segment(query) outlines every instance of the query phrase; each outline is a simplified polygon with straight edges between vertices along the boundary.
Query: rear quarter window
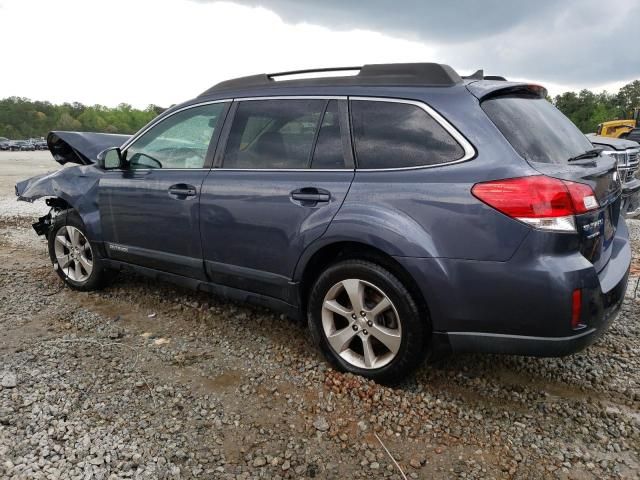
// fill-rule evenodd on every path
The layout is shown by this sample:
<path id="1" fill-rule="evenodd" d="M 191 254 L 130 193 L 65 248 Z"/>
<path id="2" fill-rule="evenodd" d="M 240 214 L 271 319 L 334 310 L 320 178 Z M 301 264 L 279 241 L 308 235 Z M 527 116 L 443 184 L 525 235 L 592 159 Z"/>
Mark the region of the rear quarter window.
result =
<path id="1" fill-rule="evenodd" d="M 434 119 L 424 109 L 412 104 L 388 101 L 352 100 L 350 105 L 354 141 L 358 167 L 362 169 L 377 169 L 428 166 L 449 163 L 463 158 L 464 150 L 456 140 Z"/>

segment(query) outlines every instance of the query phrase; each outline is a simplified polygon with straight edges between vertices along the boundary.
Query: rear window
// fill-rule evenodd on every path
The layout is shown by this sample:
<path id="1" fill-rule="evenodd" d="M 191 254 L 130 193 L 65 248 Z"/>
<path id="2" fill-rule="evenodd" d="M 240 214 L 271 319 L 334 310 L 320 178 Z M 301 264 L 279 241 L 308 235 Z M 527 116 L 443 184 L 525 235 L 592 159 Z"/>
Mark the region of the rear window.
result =
<path id="1" fill-rule="evenodd" d="M 450 134 L 423 109 L 415 105 L 404 103 L 383 101 L 353 100 L 351 104 L 351 116 L 358 167 L 366 169 L 397 168 L 436 165 L 450 162 L 461 159 L 464 155 L 464 150 Z"/>
<path id="2" fill-rule="evenodd" d="M 518 95 L 520 96 L 500 96 L 482 102 L 481 107 L 514 148 L 522 157 L 531 162 L 552 163 L 560 164 L 566 163 L 568 159 L 593 148 L 590 142 L 580 130 L 565 116 L 548 101 L 538 97 Z"/>

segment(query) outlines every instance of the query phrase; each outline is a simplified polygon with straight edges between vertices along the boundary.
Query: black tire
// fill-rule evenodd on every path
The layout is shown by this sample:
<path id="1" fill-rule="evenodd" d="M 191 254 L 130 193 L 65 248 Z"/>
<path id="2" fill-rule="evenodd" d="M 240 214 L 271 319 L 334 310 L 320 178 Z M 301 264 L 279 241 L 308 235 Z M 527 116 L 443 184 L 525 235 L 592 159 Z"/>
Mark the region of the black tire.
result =
<path id="1" fill-rule="evenodd" d="M 104 286 L 108 281 L 112 277 L 113 273 L 105 267 L 98 249 L 94 243 L 87 241 L 88 246 L 87 251 L 91 253 L 88 256 L 93 264 L 92 269 L 87 278 L 80 281 L 71 278 L 72 273 L 69 270 L 73 267 L 62 268 L 58 261 L 56 254 L 56 235 L 62 229 L 69 227 L 73 227 L 79 230 L 86 240 L 88 238 L 86 228 L 79 215 L 73 210 L 68 210 L 61 213 L 55 217 L 50 230 L 47 236 L 49 254 L 55 271 L 65 283 L 75 290 L 84 291 L 97 290 Z"/>
<path id="2" fill-rule="evenodd" d="M 395 384 L 408 376 L 424 359 L 426 355 L 431 328 L 426 312 L 421 311 L 418 304 L 404 284 L 390 271 L 377 264 L 370 261 L 351 259 L 334 264 L 322 272 L 311 289 L 307 305 L 307 315 L 310 332 L 313 339 L 328 360 L 337 370 L 349 372 L 369 378 L 384 384 Z M 379 368 L 362 368 L 349 362 L 335 351 L 328 341 L 323 324 L 323 306 L 326 296 L 334 286 L 347 279 L 358 279 L 375 287 L 387 296 L 396 312 L 401 326 L 400 345 L 392 360 Z M 360 333 L 367 335 L 366 330 Z"/>

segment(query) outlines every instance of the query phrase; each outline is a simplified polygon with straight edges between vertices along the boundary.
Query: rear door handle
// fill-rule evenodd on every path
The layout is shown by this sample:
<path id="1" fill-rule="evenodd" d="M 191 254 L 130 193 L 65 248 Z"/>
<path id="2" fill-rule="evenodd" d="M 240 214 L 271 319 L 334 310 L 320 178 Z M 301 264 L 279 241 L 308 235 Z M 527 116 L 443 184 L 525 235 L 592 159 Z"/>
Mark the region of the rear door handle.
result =
<path id="1" fill-rule="evenodd" d="M 169 187 L 168 191 L 169 195 L 183 198 L 188 197 L 196 196 L 197 192 L 195 187 L 191 185 L 183 184 L 176 184 Z"/>
<path id="2" fill-rule="evenodd" d="M 320 189 L 313 187 L 306 187 L 295 190 L 291 192 L 291 198 L 296 201 L 301 202 L 304 204 L 316 204 L 320 202 L 329 202 L 331 197 L 330 192 Z"/>

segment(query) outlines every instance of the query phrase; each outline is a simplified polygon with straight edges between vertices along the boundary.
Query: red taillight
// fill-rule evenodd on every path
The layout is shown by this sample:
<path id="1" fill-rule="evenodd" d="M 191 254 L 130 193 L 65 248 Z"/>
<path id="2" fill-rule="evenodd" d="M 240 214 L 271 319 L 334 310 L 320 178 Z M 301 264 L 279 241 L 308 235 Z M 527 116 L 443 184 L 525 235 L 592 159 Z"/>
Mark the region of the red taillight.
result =
<path id="1" fill-rule="evenodd" d="M 581 289 L 575 289 L 572 294 L 572 312 L 571 325 L 572 329 L 579 329 L 584 327 L 580 320 L 581 314 L 582 300 Z"/>
<path id="2" fill-rule="evenodd" d="M 591 187 L 585 184 L 567 181 L 563 181 L 571 196 L 576 214 L 581 214 L 598 208 L 599 204 Z"/>
<path id="3" fill-rule="evenodd" d="M 515 218 L 539 228 L 551 230 L 566 231 L 575 231 L 575 224 L 573 216 L 597 208 L 598 204 L 593 191 L 589 185 L 561 180 L 545 176 L 537 175 L 486 182 L 473 185 L 472 194 L 485 203 L 508 216 Z"/>

